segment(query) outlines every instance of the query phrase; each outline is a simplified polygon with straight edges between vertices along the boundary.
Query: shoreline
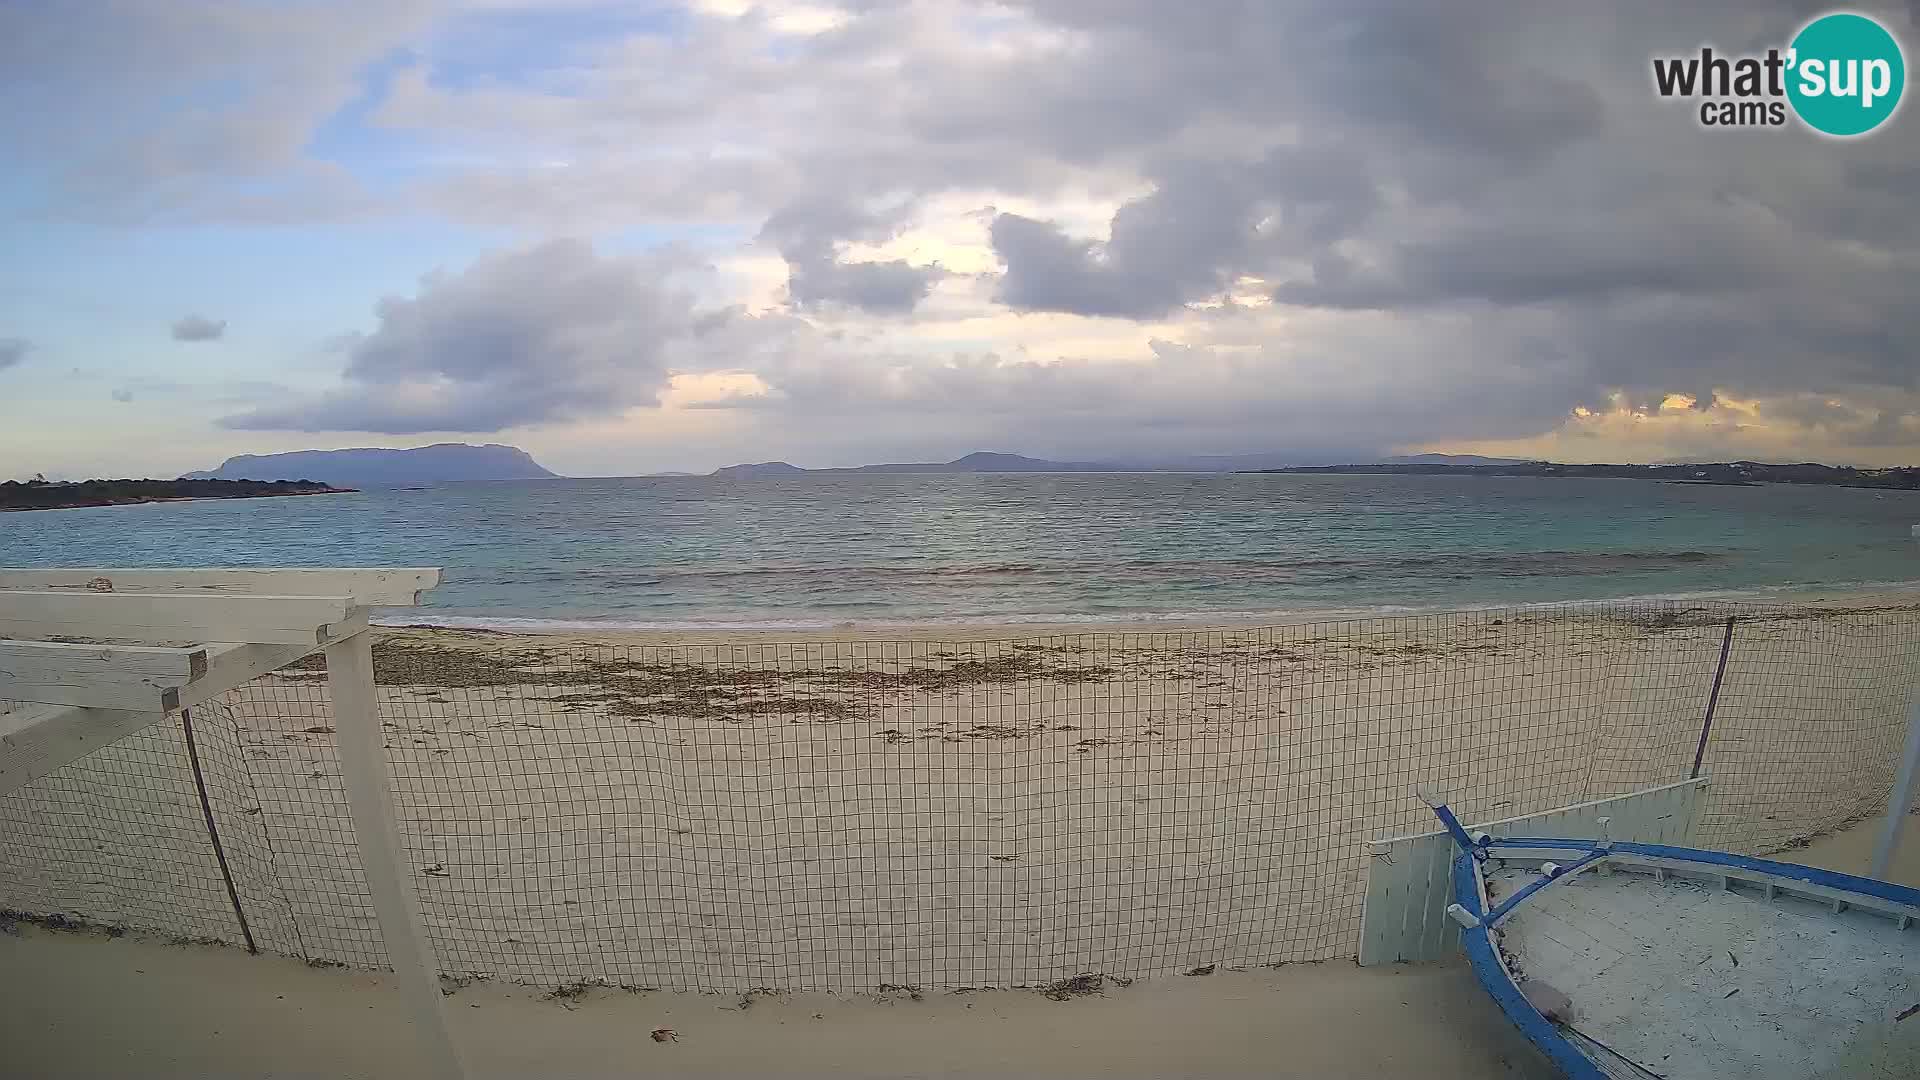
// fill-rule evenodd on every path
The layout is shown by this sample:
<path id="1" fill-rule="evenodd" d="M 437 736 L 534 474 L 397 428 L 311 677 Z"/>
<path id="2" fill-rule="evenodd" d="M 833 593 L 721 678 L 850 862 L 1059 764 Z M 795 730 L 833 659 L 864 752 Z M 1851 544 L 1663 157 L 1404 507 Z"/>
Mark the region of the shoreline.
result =
<path id="1" fill-rule="evenodd" d="M 140 495 L 115 498 L 101 498 L 32 506 L 0 505 L 0 512 L 26 512 L 205 501 L 226 501 L 360 493 L 358 488 L 330 488 L 322 490 L 272 491 L 237 494 L 169 495 Z"/>
<path id="2" fill-rule="evenodd" d="M 1913 581 L 1880 583 L 1871 588 L 1787 587 L 1578 600 L 1364 608 L 1291 609 L 1251 612 L 1240 618 L 1227 613 L 1197 613 L 1190 619 L 1177 613 L 1151 618 L 1080 619 L 1048 616 L 939 620 L 851 620 L 833 623 L 798 619 L 785 623 L 716 622 L 711 624 L 649 625 L 637 621 L 545 618 L 518 616 L 436 616 L 417 609 L 374 621 L 374 630 L 388 636 L 505 642 L 520 639 L 550 644 L 565 642 L 608 644 L 681 645 L 838 641 L 982 641 L 1115 633 L 1143 634 L 1244 633 L 1263 628 L 1503 612 L 1551 614 L 1598 610 L 1614 605 L 1677 604 L 1744 604 L 1758 607 L 1818 610 L 1920 610 L 1920 578 Z"/>

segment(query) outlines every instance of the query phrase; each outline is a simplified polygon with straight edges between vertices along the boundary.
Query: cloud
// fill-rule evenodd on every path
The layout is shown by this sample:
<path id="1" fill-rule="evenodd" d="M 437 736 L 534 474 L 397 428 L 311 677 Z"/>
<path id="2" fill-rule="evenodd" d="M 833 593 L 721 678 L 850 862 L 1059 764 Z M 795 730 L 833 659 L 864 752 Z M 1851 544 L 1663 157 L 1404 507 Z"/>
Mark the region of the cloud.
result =
<path id="1" fill-rule="evenodd" d="M 434 6 L 422 0 L 350 0 L 338 5 L 239 5 L 210 0 L 147 4 L 136 0 L 81 0 L 55 5 L 0 5 L 0 87 L 10 105 L 0 127 L 26 191 L 42 193 L 27 208 L 35 217 L 119 224 L 336 220 L 373 210 L 359 178 L 310 151 L 317 129 L 359 93 L 365 66 L 426 32 Z"/>
<path id="2" fill-rule="evenodd" d="M 31 344 L 27 339 L 14 337 L 15 338 L 0 338 L 0 371 L 21 364 L 32 348 Z"/>
<path id="3" fill-rule="evenodd" d="M 332 392 L 229 406 L 227 425 L 291 430 L 491 431 L 525 424 L 611 424 L 653 405 L 678 373 L 732 372 L 683 408 L 762 457 L 803 440 L 855 456 L 895 456 L 902 447 L 997 445 L 1098 455 L 1554 440 L 1610 448 L 1657 426 L 1665 445 L 1759 446 L 1757 431 L 1812 445 L 1918 452 L 1920 312 L 1906 295 L 1920 273 L 1920 121 L 1840 144 L 1801 131 L 1710 132 L 1649 88 L 1649 56 L 1776 45 L 1808 16 L 1798 0 L 1654 6 L 1621 20 L 1601 6 L 1420 0 L 1171 6 L 1158 0 L 696 4 L 670 18 L 623 18 L 574 5 L 369 5 L 354 16 L 129 5 L 123 37 L 91 34 L 81 16 L 0 18 L 0 83 L 26 104 L 0 120 L 0 133 L 33 164 L 38 213 L 124 221 L 300 221 L 363 214 L 415 215 L 512 236 L 603 235 L 602 252 L 642 240 L 751 274 L 693 270 L 599 252 L 581 243 L 533 244 L 429 277 L 328 357 L 345 367 Z M 1873 7 L 1914 41 L 1914 7 Z M 1680 393 L 1701 404 L 1672 416 L 1658 406 Z M 99 166 L 124 145 L 125 175 Z"/>
<path id="4" fill-rule="evenodd" d="M 913 310 L 945 274 L 937 267 L 913 266 L 904 260 L 849 261 L 835 249 L 842 241 L 882 242 L 897 234 L 898 213 L 872 213 L 828 197 L 789 205 L 771 215 L 762 226 L 760 240 L 772 243 L 789 265 L 788 297 L 796 307 L 807 308 L 838 304 L 875 314 L 904 314 Z"/>
<path id="5" fill-rule="evenodd" d="M 1261 226 L 1283 203 L 1285 182 L 1261 183 L 1284 155 L 1277 151 L 1267 161 L 1251 166 L 1234 163 L 1186 161 L 1159 169 L 1154 192 L 1124 204 L 1112 217 L 1109 238 L 1096 242 L 1071 239 L 1056 225 L 1009 213 L 998 214 L 991 227 L 992 245 L 1007 269 L 1000 281 L 1000 299 L 1012 308 L 1143 319 L 1159 318 L 1187 303 L 1219 296 L 1238 273 L 1255 265 L 1252 252 L 1272 238 Z M 1369 188 L 1358 184 L 1344 197 L 1362 205 L 1371 201 Z M 1327 163 L 1310 162 L 1311 167 L 1324 173 Z"/>
<path id="6" fill-rule="evenodd" d="M 196 342 L 217 340 L 223 337 L 227 327 L 227 320 L 214 320 L 196 314 L 186 316 L 174 322 L 171 327 L 172 340 L 183 342 Z"/>
<path id="7" fill-rule="evenodd" d="M 386 296 L 376 307 L 377 328 L 348 340 L 341 388 L 321 395 L 263 406 L 220 420 L 228 428 L 392 433 L 499 431 L 507 427 L 612 414 L 632 406 L 653 404 L 669 379 L 672 362 L 697 363 L 705 340 L 723 331 L 729 315 L 696 314 L 691 297 L 672 283 L 674 265 L 598 254 L 585 241 L 559 240 L 485 256 L 462 271 L 428 274 L 413 296 Z"/>

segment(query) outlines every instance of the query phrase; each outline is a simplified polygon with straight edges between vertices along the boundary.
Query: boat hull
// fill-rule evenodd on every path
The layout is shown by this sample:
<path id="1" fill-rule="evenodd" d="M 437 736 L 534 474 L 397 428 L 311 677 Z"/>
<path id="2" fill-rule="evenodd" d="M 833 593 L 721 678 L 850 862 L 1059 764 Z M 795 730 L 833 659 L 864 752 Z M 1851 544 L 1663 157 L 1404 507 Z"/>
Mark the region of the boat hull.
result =
<path id="1" fill-rule="evenodd" d="M 1920 1000 L 1920 890 L 1813 868 L 1691 848 L 1544 838 L 1485 840 L 1458 855 L 1453 885 L 1465 950 L 1478 980 L 1512 1022 L 1567 1076 L 1581 1080 L 1655 1076 L 1678 1080 L 1730 1077 L 1920 1077 L 1920 1016 L 1906 1010 Z"/>

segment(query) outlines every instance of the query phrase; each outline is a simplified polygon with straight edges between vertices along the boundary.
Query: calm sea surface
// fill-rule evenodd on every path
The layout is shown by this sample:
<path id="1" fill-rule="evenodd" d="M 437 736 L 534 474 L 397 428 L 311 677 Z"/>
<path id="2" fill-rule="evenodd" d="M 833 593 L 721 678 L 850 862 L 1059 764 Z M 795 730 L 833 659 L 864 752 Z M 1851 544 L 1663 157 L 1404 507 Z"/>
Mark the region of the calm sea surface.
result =
<path id="1" fill-rule="evenodd" d="M 860 623 L 1255 619 L 1279 613 L 1445 607 L 1637 596 L 1822 589 L 1920 580 L 1920 494 L 1809 487 L 1702 487 L 1631 480 L 1267 475 L 960 475 L 798 476 L 778 479 L 638 478 L 456 484 L 335 496 L 197 502 L 0 514 L 0 566 L 440 565 L 447 574 L 421 614 L 456 624 L 521 625 L 523 620 L 591 621 L 643 627 L 808 626 Z"/>

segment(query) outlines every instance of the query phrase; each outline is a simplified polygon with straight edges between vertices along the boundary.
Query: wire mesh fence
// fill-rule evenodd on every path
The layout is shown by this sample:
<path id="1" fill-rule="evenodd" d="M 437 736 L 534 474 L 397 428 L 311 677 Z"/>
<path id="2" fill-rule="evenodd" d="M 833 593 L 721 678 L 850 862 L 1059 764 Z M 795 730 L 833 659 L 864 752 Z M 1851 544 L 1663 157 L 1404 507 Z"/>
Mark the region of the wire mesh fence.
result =
<path id="1" fill-rule="evenodd" d="M 374 650 L 399 822 L 430 939 L 446 976 L 724 991 L 1033 985 L 1088 971 L 1121 978 L 1354 955 L 1370 839 L 1426 828 L 1417 788 L 1443 792 L 1468 820 L 1515 816 L 1687 777 L 1713 702 L 1702 766 L 1712 778 L 1700 842 L 1737 851 L 1771 852 L 1875 812 L 1886 797 L 1920 667 L 1920 610 L 1785 609 L 1723 604 L 1638 603 L 1519 609 L 1218 631 L 1068 634 L 1011 639 L 644 646 L 435 634 L 392 634 Z M 378 967 L 386 960 L 346 811 L 323 676 L 315 659 L 193 710 L 195 743 L 238 903 L 260 948 L 323 962 Z M 0 801 L 0 907 L 204 939 L 242 940 L 200 806 L 178 718 L 90 755 Z"/>

